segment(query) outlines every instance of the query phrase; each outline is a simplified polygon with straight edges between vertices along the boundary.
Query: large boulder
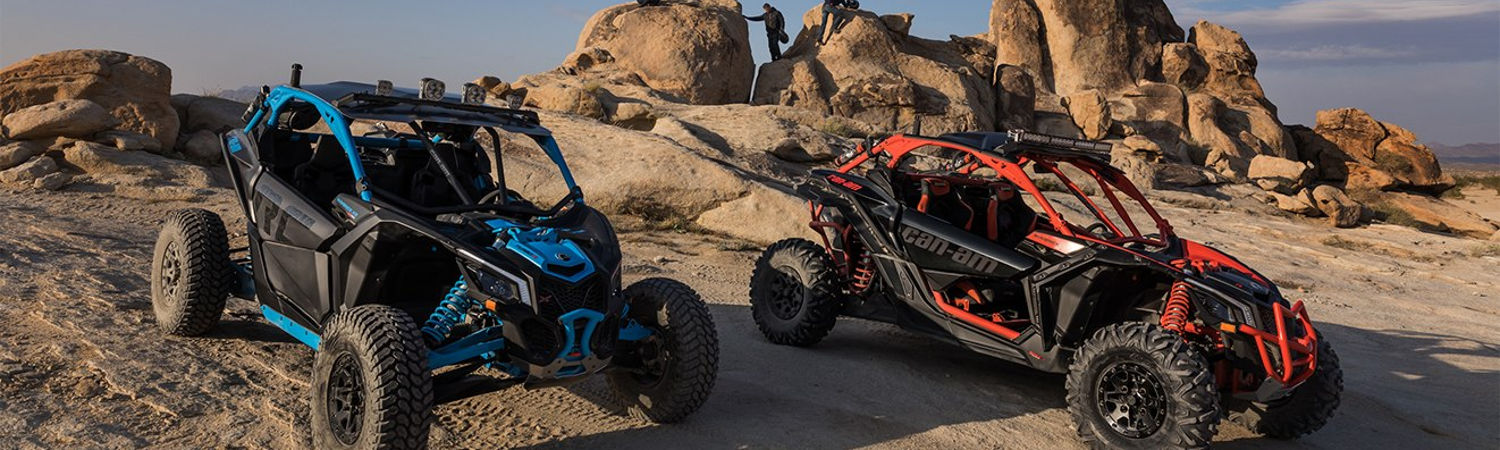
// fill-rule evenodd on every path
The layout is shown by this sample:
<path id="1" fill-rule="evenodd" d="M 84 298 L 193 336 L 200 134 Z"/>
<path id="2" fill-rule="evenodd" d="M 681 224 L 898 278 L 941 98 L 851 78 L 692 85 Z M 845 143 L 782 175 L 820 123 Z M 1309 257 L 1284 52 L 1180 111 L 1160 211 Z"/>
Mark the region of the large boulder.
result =
<path id="1" fill-rule="evenodd" d="M 1075 93 L 1066 97 L 1066 106 L 1075 123 L 1082 131 L 1085 138 L 1093 140 L 1103 139 L 1109 132 L 1113 124 L 1111 116 L 1110 105 L 1101 92 L 1095 90 L 1088 90 Z"/>
<path id="2" fill-rule="evenodd" d="M 1407 190 L 1435 194 L 1454 187 L 1453 177 L 1443 174 L 1435 154 L 1426 146 L 1419 143 L 1415 134 L 1397 125 L 1378 121 L 1362 110 L 1351 108 L 1318 111 L 1316 127 L 1310 129 L 1294 127 L 1292 131 L 1298 142 L 1307 148 L 1299 150 L 1301 159 L 1315 163 L 1320 169 L 1320 177 L 1332 181 L 1347 181 L 1352 190 L 1356 184 L 1363 188 L 1375 187 L 1380 190 Z"/>
<path id="3" fill-rule="evenodd" d="M 997 126 L 997 130 L 1005 131 L 1019 129 L 1031 129 L 1035 126 L 1036 103 L 1036 91 L 1033 77 L 1024 69 L 1017 66 L 1003 64 L 997 66 L 995 74 Z"/>
<path id="4" fill-rule="evenodd" d="M 1129 128 L 1130 133 L 1121 132 L 1117 134 L 1136 134 L 1145 136 L 1157 142 L 1181 142 L 1187 135 L 1187 110 L 1186 97 L 1181 89 L 1171 84 L 1152 82 L 1144 82 L 1139 86 L 1121 92 L 1117 98 L 1111 100 L 1109 111 L 1114 122 Z"/>
<path id="5" fill-rule="evenodd" d="M 45 151 L 46 147 L 40 144 L 30 141 L 15 141 L 0 144 L 0 170 L 4 170 L 9 169 L 29 160 L 32 157 Z"/>
<path id="6" fill-rule="evenodd" d="M 1364 210 L 1362 205 L 1349 197 L 1339 188 L 1329 185 L 1321 185 L 1311 190 L 1311 197 L 1316 207 L 1324 214 L 1328 216 L 1331 225 L 1341 228 L 1355 227 L 1363 216 Z"/>
<path id="7" fill-rule="evenodd" d="M 1228 104 L 1218 97 L 1202 92 L 1197 92 L 1187 96 L 1188 111 L 1187 116 L 1188 130 L 1191 140 L 1197 144 L 1196 150 L 1192 156 L 1195 163 L 1210 167 L 1224 175 L 1237 180 L 1245 178 L 1251 159 L 1258 155 L 1267 155 L 1288 159 L 1297 159 L 1296 147 L 1289 133 L 1274 115 L 1262 108 Z"/>
<path id="8" fill-rule="evenodd" d="M 1251 161 L 1248 172 L 1248 178 L 1258 186 L 1265 190 L 1289 195 L 1299 191 L 1313 179 L 1313 169 L 1310 164 L 1298 161 L 1266 155 L 1257 155 Z"/>
<path id="9" fill-rule="evenodd" d="M 1256 77 L 1258 62 L 1257 58 L 1239 33 L 1222 26 L 1201 20 L 1191 30 L 1188 42 L 1193 45 L 1208 69 L 1199 88 L 1215 95 L 1234 105 L 1265 108 L 1274 116 L 1277 108 L 1266 99 L 1264 91 Z M 1180 77 L 1189 82 L 1195 76 L 1190 56 L 1187 68 Z M 1174 61 L 1174 76 L 1178 64 Z"/>
<path id="10" fill-rule="evenodd" d="M 215 177 L 211 171 L 204 167 L 144 152 L 123 152 L 111 147 L 92 142 L 78 142 L 62 150 L 62 158 L 66 165 L 91 177 L 96 182 L 107 184 L 152 187 L 157 186 L 223 187 L 224 183 Z"/>
<path id="11" fill-rule="evenodd" d="M 854 13 L 849 23 L 825 45 L 816 44 L 820 11 L 814 8 L 803 17 L 806 25 L 782 60 L 762 65 L 752 101 L 758 105 L 786 105 L 854 119 L 892 131 L 912 131 L 919 124 L 923 134 L 995 129 L 995 90 L 990 79 L 993 74 L 993 49 L 985 41 L 956 37 L 944 42 L 908 36 L 891 29 L 887 22 L 868 12 Z"/>
<path id="12" fill-rule="evenodd" d="M 744 102 L 750 95 L 755 68 L 749 44 L 748 26 L 741 16 L 739 2 L 726 0 L 702 0 L 692 3 L 671 3 L 663 6 L 641 7 L 632 2 L 600 10 L 584 26 L 576 49 L 598 48 L 607 51 L 616 66 L 635 75 L 651 88 L 672 93 L 693 104 L 720 104 Z"/>
<path id="13" fill-rule="evenodd" d="M 1165 3 L 1160 0 L 1121 1 L 1117 0 L 994 0 L 991 7 L 989 36 L 997 49 L 997 63 L 1016 65 L 1032 71 L 1039 87 L 1064 95 L 1096 88 L 1107 95 L 1135 86 L 1139 80 L 1160 80 L 1163 43 L 1183 41 L 1183 30 L 1177 25 Z"/>
<path id="14" fill-rule="evenodd" d="M 6 100 L 0 104 L 0 118 L 23 108 L 68 99 L 87 99 L 100 105 L 121 122 L 120 129 L 139 132 L 152 136 L 162 143 L 162 148 L 174 148 L 178 133 L 179 120 L 170 103 L 171 71 L 166 65 L 151 59 L 109 50 L 69 50 L 33 56 L 0 70 L 0 97 Z"/>
<path id="15" fill-rule="evenodd" d="M 3 125 L 6 135 L 13 139 L 26 140 L 58 137 L 87 138 L 101 131 L 107 130 L 119 124 L 118 120 L 111 116 L 108 111 L 96 103 L 88 100 L 67 99 L 18 109 L 4 116 Z"/>
<path id="16" fill-rule="evenodd" d="M 200 96 L 189 94 L 179 94 L 171 96 L 171 104 L 178 114 L 181 124 L 180 131 L 181 135 L 190 135 L 199 131 L 208 131 L 214 133 L 222 133 L 235 128 L 241 128 L 245 126 L 243 116 L 249 105 L 237 101 L 211 96 Z"/>
<path id="17" fill-rule="evenodd" d="M 54 159 L 44 155 L 35 157 L 24 163 L 0 172 L 0 183 L 12 184 L 29 185 L 34 181 L 59 171 L 59 167 Z"/>

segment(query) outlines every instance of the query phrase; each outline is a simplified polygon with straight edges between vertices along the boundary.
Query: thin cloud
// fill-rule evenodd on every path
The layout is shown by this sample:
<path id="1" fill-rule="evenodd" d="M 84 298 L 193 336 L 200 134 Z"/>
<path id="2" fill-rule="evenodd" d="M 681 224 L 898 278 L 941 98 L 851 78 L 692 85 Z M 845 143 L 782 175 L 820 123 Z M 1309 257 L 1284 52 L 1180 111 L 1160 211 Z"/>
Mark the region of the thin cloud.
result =
<path id="1" fill-rule="evenodd" d="M 1299 48 L 1275 48 L 1257 51 L 1263 57 L 1296 61 L 1330 61 L 1373 60 L 1384 59 L 1405 58 L 1415 56 L 1419 53 L 1415 48 L 1386 48 L 1357 45 L 1320 45 L 1311 47 Z"/>
<path id="2" fill-rule="evenodd" d="M 1205 18 L 1211 21 L 1232 25 L 1269 26 L 1286 26 L 1290 27 L 1347 24 L 1404 22 L 1423 21 L 1467 17 L 1500 13 L 1500 1 L 1490 0 L 1298 0 L 1269 8 L 1247 9 L 1231 11 L 1205 9 L 1198 6 L 1216 2 L 1189 1 L 1179 2 L 1180 16 Z"/>

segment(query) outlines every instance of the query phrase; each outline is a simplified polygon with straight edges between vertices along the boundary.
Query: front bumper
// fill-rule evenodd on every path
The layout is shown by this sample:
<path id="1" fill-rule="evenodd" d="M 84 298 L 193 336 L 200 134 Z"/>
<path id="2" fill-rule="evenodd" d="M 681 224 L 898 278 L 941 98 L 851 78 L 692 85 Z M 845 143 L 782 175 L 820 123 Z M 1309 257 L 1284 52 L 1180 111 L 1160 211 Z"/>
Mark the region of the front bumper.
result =
<path id="1" fill-rule="evenodd" d="M 1263 324 L 1268 327 L 1275 326 L 1274 333 L 1242 324 L 1220 323 L 1221 331 L 1246 336 L 1252 341 L 1268 380 L 1273 380 L 1288 388 L 1296 387 L 1314 374 L 1317 364 L 1318 339 L 1303 303 L 1298 301 L 1289 308 L 1279 303 L 1272 304 L 1271 323 Z"/>

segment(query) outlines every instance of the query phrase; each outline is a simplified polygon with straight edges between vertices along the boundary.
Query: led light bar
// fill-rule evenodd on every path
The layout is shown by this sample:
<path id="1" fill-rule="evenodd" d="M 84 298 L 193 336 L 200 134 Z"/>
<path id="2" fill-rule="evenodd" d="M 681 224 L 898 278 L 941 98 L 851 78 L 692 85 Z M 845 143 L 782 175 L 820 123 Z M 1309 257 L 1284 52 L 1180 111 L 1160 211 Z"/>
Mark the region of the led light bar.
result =
<path id="1" fill-rule="evenodd" d="M 484 104 L 487 97 L 487 91 L 482 87 L 474 83 L 465 83 L 463 86 L 462 102 L 468 104 Z"/>

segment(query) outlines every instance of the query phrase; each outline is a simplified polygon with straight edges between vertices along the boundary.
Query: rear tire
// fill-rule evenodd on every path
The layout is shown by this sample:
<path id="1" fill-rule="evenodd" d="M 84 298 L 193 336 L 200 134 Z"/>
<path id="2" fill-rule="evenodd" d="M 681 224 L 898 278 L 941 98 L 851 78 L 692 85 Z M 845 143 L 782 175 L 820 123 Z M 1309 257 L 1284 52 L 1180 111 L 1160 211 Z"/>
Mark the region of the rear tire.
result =
<path id="1" fill-rule="evenodd" d="M 612 370 L 608 374 L 608 381 L 614 393 L 633 415 L 657 423 L 673 423 L 681 421 L 701 407 L 713 389 L 718 374 L 719 346 L 717 332 L 706 304 L 692 288 L 678 281 L 653 277 L 630 285 L 624 293 L 630 306 L 629 318 L 653 331 L 653 335 L 642 341 L 618 344 L 619 351 L 640 353 L 645 371 Z"/>
<path id="2" fill-rule="evenodd" d="M 398 309 L 383 305 L 363 305 L 338 313 L 327 324 L 314 361 L 310 420 L 314 447 L 321 449 L 421 449 L 427 446 L 433 404 L 432 375 L 428 366 L 428 351 L 418 325 L 405 313 Z"/>
<path id="3" fill-rule="evenodd" d="M 1277 439 L 1295 439 L 1313 432 L 1323 427 L 1339 405 L 1343 387 L 1342 373 L 1338 357 L 1328 342 L 1319 335 L 1318 360 L 1314 375 L 1299 386 L 1286 398 L 1271 404 L 1251 403 L 1243 409 L 1232 413 L 1231 419 L 1257 433 Z"/>
<path id="4" fill-rule="evenodd" d="M 1209 366 L 1201 355 L 1184 342 L 1180 336 L 1154 325 L 1142 323 L 1122 323 L 1100 329 L 1076 353 L 1067 378 L 1067 404 L 1080 438 L 1097 448 L 1207 448 L 1216 432 L 1221 416 L 1219 398 Z"/>
<path id="5" fill-rule="evenodd" d="M 218 322 L 223 312 L 234 274 L 232 264 L 228 256 L 228 239 L 224 224 L 217 214 L 201 209 L 184 209 L 171 212 L 164 223 L 154 248 L 151 275 L 152 304 L 158 326 L 168 334 L 182 336 L 199 336 L 211 330 Z"/>
<path id="6" fill-rule="evenodd" d="M 776 243 L 767 248 L 757 262 L 750 284 L 751 310 L 755 323 L 768 340 L 778 345 L 811 346 L 822 340 L 832 329 L 843 306 L 842 284 L 833 262 L 823 247 L 805 239 L 788 239 Z"/>

